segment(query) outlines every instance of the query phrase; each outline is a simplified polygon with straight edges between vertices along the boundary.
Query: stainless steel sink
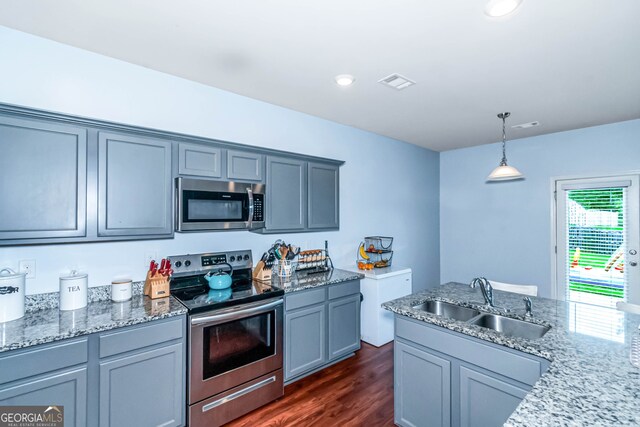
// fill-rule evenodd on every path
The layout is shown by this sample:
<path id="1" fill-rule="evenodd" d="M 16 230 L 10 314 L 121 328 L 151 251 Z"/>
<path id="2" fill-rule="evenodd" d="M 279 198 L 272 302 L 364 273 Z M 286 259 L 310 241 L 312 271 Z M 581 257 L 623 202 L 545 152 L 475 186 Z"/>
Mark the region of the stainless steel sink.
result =
<path id="1" fill-rule="evenodd" d="M 461 321 L 467 321 L 479 315 L 479 311 L 471 308 L 459 306 L 441 301 L 427 301 L 419 305 L 412 307 L 415 309 L 424 311 L 433 314 Z"/>
<path id="2" fill-rule="evenodd" d="M 494 330 L 507 336 L 524 338 L 529 339 L 535 339 L 540 338 L 546 334 L 551 328 L 548 326 L 544 326 L 503 316 L 492 314 L 482 314 L 468 323 Z"/>

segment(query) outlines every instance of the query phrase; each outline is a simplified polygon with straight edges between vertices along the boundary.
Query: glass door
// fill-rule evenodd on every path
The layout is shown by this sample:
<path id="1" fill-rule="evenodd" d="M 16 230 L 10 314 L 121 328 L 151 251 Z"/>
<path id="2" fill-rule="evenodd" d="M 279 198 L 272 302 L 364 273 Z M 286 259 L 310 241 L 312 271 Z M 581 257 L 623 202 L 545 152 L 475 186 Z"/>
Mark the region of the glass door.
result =
<path id="1" fill-rule="evenodd" d="M 557 280 L 556 286 L 558 299 L 565 299 L 613 308 L 618 300 L 640 303 L 639 272 L 638 264 L 639 236 L 638 228 L 640 220 L 638 209 L 639 199 L 637 175 L 595 179 L 561 180 L 556 182 L 557 216 L 557 248 L 556 252 Z"/>

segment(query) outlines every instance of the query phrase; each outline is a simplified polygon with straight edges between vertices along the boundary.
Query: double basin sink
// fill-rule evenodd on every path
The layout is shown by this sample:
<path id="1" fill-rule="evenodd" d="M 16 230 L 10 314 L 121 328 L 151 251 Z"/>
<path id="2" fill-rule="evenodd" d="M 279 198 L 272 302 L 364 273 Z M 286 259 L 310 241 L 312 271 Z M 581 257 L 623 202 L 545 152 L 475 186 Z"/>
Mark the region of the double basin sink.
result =
<path id="1" fill-rule="evenodd" d="M 542 337 L 550 330 L 550 326 L 545 326 L 500 315 L 481 312 L 473 308 L 465 307 L 441 301 L 434 300 L 430 300 L 418 305 L 412 307 L 417 310 L 421 310 L 432 314 L 464 322 L 493 330 L 506 336 L 530 339 L 537 339 Z"/>

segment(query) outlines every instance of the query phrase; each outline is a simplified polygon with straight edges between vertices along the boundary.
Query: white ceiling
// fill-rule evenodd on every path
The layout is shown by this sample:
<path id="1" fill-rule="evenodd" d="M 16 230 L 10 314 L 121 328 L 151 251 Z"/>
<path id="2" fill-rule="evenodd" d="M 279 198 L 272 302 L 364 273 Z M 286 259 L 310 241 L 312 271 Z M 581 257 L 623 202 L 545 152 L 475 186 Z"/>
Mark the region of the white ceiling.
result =
<path id="1" fill-rule="evenodd" d="M 640 118 L 640 0 L 525 0 L 519 10 L 509 18 L 491 19 L 482 12 L 487 0 L 407 0 L 403 1 L 327 0 L 312 2 L 296 0 L 135 0 L 0 0 L 0 24 L 146 67 L 440 151 L 494 142 L 502 138 L 497 112 L 512 111 L 508 126 L 538 120 L 541 126 L 525 130 L 508 129 L 510 139 Z M 417 85 L 399 92 L 376 83 L 394 71 L 416 81 Z M 357 82 L 350 88 L 337 88 L 332 77 L 344 73 L 354 74 Z"/>

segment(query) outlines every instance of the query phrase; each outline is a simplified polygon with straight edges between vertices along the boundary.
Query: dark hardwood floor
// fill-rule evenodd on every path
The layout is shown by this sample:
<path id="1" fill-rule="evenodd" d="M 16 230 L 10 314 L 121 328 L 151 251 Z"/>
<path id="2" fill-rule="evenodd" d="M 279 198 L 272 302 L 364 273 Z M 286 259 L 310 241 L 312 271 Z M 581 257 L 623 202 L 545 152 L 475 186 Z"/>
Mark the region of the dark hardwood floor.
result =
<path id="1" fill-rule="evenodd" d="M 280 426 L 316 426 L 320 427 L 339 426 L 393 426 L 393 342 L 377 348 L 363 342 L 361 350 L 355 356 L 285 387 L 284 397 L 252 412 L 228 424 L 233 427 Z"/>

